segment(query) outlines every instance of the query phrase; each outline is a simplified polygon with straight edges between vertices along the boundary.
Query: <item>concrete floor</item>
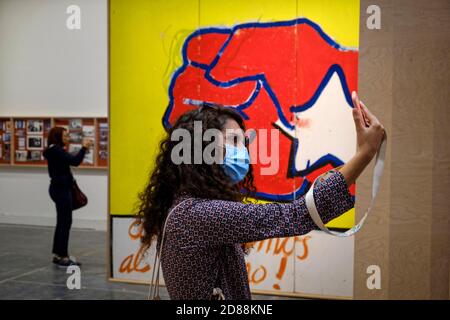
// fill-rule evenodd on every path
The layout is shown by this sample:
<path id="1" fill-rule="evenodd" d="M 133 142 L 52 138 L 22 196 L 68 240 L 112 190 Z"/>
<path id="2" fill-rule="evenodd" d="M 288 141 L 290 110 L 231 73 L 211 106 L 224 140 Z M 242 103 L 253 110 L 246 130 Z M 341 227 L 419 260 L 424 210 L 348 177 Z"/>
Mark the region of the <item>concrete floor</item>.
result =
<path id="1" fill-rule="evenodd" d="M 53 235 L 53 227 L 48 227 L 0 224 L 0 299 L 53 299 L 57 300 L 64 299 L 109 299 L 113 300 L 122 299 L 147 299 L 148 286 L 136 284 L 114 283 L 107 281 L 106 272 L 106 237 L 105 232 L 83 229 L 72 229 L 70 240 L 70 254 L 76 257 L 82 264 L 81 290 L 69 290 L 66 285 L 68 275 L 65 269 L 60 269 L 51 263 L 51 246 Z M 252 299 L 294 299 L 285 297 L 254 295 Z M 166 289 L 162 287 L 160 291 L 162 299 L 169 299 Z"/>

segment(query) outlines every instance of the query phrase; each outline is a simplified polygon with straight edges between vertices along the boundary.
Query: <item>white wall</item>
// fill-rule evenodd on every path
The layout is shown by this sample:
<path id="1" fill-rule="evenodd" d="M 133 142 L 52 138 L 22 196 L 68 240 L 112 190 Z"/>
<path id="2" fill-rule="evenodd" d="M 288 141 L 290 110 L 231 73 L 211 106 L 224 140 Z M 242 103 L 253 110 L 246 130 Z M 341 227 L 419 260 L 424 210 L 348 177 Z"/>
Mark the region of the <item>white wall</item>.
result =
<path id="1" fill-rule="evenodd" d="M 47 225 L 54 226 L 56 220 L 55 207 L 48 194 L 49 180 L 46 168 L 10 168 L 0 167 L 0 223 L 30 224 L 33 225 Z M 73 212 L 73 227 L 90 228 L 101 230 L 106 230 L 107 205 L 107 177 L 106 172 L 80 169 L 81 170 L 73 170 L 76 179 L 80 187 L 88 197 L 88 206 Z"/>
<path id="2" fill-rule="evenodd" d="M 0 116 L 61 116 L 107 117 L 107 0 L 0 0 Z M 49 177 L 45 168 L 15 168 L 1 167 L 0 172 L 0 222 L 48 225 L 54 225 L 55 210 L 48 194 Z M 81 188 L 88 195 L 89 203 L 87 207 L 74 212 L 74 227 L 86 227 L 106 230 L 107 206 L 107 170 L 73 170 Z M 67 15 L 66 10 L 69 5 L 78 5 L 81 10 L 81 30 L 68 30 L 66 24 Z"/>

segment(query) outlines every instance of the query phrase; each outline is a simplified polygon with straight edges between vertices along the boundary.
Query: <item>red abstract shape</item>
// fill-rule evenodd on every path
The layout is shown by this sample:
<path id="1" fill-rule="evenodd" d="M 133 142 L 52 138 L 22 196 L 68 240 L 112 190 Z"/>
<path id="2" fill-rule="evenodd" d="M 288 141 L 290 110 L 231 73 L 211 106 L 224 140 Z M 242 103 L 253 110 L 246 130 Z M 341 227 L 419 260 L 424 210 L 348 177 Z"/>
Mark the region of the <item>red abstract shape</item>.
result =
<path id="1" fill-rule="evenodd" d="M 306 19 L 300 19 L 295 21 L 275 23 L 241 25 L 231 29 L 206 29 L 195 33 L 187 39 L 183 50 L 184 64 L 174 75 L 169 91 L 171 101 L 164 117 L 164 126 L 171 126 L 182 113 L 198 107 L 185 102 L 188 99 L 209 102 L 238 108 L 245 118 L 247 128 L 271 130 L 275 128 L 274 123 L 280 119 L 286 125 L 293 126 L 293 114 L 289 108 L 306 104 L 321 90 L 321 83 L 332 66 L 338 65 L 345 76 L 344 91 L 350 92 L 357 89 L 357 68 L 358 52 L 343 49 L 320 30 L 318 26 Z M 309 182 L 322 173 L 333 168 L 331 164 L 318 169 L 304 177 L 296 176 L 292 172 L 292 139 L 281 133 L 279 145 L 280 149 L 279 168 L 277 175 L 263 176 L 259 172 L 262 166 L 259 162 L 253 165 L 255 176 L 255 184 L 260 198 L 273 199 L 292 199 L 294 192 L 296 197 L 302 195 L 307 189 L 301 188 L 307 178 Z M 268 147 L 270 151 L 270 138 Z"/>

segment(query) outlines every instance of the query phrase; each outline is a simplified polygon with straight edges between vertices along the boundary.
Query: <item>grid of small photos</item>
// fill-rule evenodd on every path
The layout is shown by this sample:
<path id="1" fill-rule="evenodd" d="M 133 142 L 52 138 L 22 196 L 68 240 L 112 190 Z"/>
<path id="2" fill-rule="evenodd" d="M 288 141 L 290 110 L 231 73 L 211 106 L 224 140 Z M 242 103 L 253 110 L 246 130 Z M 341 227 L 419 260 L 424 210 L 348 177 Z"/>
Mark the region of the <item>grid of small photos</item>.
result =
<path id="1" fill-rule="evenodd" d="M 51 118 L 39 119 L 19 118 L 21 119 L 14 119 L 14 163 L 19 164 L 45 164 L 45 160 L 43 156 L 43 150 L 45 149 L 48 135 L 51 128 Z"/>
<path id="2" fill-rule="evenodd" d="M 92 142 L 92 146 L 86 154 L 81 167 L 106 168 L 108 164 L 109 132 L 108 121 L 106 118 L 0 118 L 0 164 L 7 165 L 25 165 L 29 166 L 38 165 L 46 165 L 46 161 L 43 156 L 43 152 L 47 146 L 47 141 L 50 130 L 53 126 L 65 127 L 69 135 L 69 142 L 65 149 L 70 153 L 75 154 L 80 150 L 85 139 L 90 139 Z"/>
<path id="3" fill-rule="evenodd" d="M 11 140 L 12 124 L 11 119 L 7 118 L 0 118 L 0 163 L 10 164 L 11 160 Z"/>
<path id="4" fill-rule="evenodd" d="M 86 139 L 91 140 L 92 144 L 91 148 L 86 154 L 82 163 L 83 166 L 95 166 L 94 157 L 94 151 L 96 138 L 95 135 L 95 120 L 91 118 L 71 119 L 59 118 L 54 120 L 54 125 L 56 126 L 65 128 L 67 130 L 69 137 L 69 142 L 67 146 L 67 151 L 73 155 L 77 154 L 82 147 L 83 141 Z"/>
<path id="5" fill-rule="evenodd" d="M 98 166 L 107 166 L 108 164 L 109 152 L 108 153 L 109 147 L 109 125 L 107 119 L 97 119 L 98 129 L 97 133 L 98 141 L 97 156 Z"/>

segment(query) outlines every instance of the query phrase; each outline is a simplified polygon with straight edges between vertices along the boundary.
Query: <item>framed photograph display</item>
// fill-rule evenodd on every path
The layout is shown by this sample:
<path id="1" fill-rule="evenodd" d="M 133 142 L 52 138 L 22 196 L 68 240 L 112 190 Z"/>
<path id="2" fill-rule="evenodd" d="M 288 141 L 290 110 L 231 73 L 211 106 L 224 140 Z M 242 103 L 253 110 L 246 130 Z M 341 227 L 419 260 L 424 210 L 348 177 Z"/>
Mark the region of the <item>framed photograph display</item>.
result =
<path id="1" fill-rule="evenodd" d="M 27 149 L 30 150 L 43 150 L 44 146 L 44 139 L 43 135 L 28 135 L 26 139 L 27 143 Z"/>
<path id="2" fill-rule="evenodd" d="M 32 135 L 42 135 L 43 133 L 44 125 L 44 121 L 39 119 L 32 119 L 27 121 L 27 134 Z"/>
<path id="3" fill-rule="evenodd" d="M 13 118 L 12 123 L 13 121 L 14 141 L 13 145 L 14 147 L 13 152 L 14 156 L 13 160 L 13 164 L 18 165 L 46 165 L 46 162 L 43 156 L 43 151 L 46 147 L 49 132 L 52 125 L 52 118 L 44 118 L 34 117 L 32 118 Z"/>
<path id="4" fill-rule="evenodd" d="M 11 164 L 11 141 L 12 125 L 11 118 L 0 118 L 0 164 Z"/>
<path id="5" fill-rule="evenodd" d="M 109 153 L 109 130 L 107 118 L 60 117 L 56 118 L 48 117 L 0 117 L 0 165 L 5 166 L 36 166 L 43 167 L 47 165 L 47 162 L 43 156 L 43 152 L 47 146 L 48 135 L 52 127 L 57 126 L 62 127 L 67 130 L 69 137 L 69 142 L 66 146 L 66 151 L 75 154 L 81 149 L 83 143 L 86 139 L 91 140 L 92 144 L 90 149 L 86 154 L 80 167 L 83 168 L 107 168 Z"/>
<path id="6" fill-rule="evenodd" d="M 98 118 L 97 121 L 97 151 L 98 165 L 104 167 L 108 166 L 109 154 L 109 124 L 107 118 Z"/>
<path id="7" fill-rule="evenodd" d="M 94 160 L 95 146 L 94 142 L 95 138 L 91 132 L 94 131 L 95 123 L 95 118 L 54 118 L 54 126 L 64 127 L 68 132 L 69 138 L 69 142 L 66 146 L 66 151 L 74 155 L 77 154 L 82 147 L 83 141 L 86 139 L 90 139 L 93 141 L 92 146 L 87 152 L 80 167 L 95 167 L 96 165 Z"/>

